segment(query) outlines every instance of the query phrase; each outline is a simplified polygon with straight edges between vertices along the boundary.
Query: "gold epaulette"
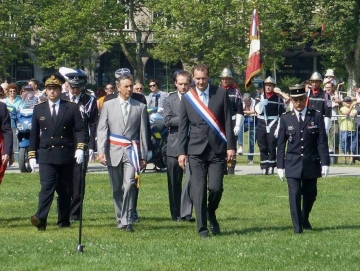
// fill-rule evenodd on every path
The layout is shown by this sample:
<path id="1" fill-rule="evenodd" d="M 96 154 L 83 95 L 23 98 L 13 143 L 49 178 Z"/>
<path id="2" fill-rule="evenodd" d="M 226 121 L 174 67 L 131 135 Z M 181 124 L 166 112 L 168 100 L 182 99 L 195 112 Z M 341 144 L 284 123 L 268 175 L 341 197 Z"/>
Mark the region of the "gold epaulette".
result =
<path id="1" fill-rule="evenodd" d="M 29 159 L 36 158 L 36 151 L 28 151 L 28 157 Z"/>
<path id="2" fill-rule="evenodd" d="M 77 145 L 77 149 L 79 149 L 83 150 L 84 148 L 84 143 L 78 143 Z"/>

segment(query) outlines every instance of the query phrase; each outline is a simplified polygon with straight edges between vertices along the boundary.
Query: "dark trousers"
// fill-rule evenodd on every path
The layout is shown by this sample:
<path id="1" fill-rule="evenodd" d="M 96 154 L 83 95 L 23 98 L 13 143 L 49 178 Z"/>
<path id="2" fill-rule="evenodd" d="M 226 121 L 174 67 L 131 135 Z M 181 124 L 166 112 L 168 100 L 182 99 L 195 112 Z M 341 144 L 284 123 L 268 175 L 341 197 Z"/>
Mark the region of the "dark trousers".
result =
<path id="1" fill-rule="evenodd" d="M 260 163 L 261 169 L 265 169 L 271 167 L 276 167 L 276 154 L 277 140 L 274 136 L 274 133 L 277 127 L 277 122 L 272 125 L 272 126 L 269 133 L 267 133 L 265 125 L 261 125 L 259 122 L 259 124 L 256 131 L 257 138 L 260 154 Z"/>
<path id="2" fill-rule="evenodd" d="M 82 164 L 79 164 L 75 162 L 73 173 L 72 183 L 71 192 L 72 197 L 71 200 L 71 211 L 70 216 L 71 220 L 78 220 L 80 217 L 81 197 L 81 193 L 82 175 Z M 85 190 L 85 186 L 84 184 L 84 188 Z"/>
<path id="3" fill-rule="evenodd" d="M 70 225 L 70 209 L 71 197 L 70 192 L 71 188 L 71 181 L 73 173 L 74 164 L 64 165 L 39 164 L 40 182 L 41 186 L 41 190 L 39 194 L 39 203 L 37 213 L 35 215 L 46 223 L 48 215 L 54 196 L 54 192 L 56 191 L 58 195 L 58 202 L 59 206 L 58 211 L 58 219 L 57 224 L 63 226 Z"/>
<path id="4" fill-rule="evenodd" d="M 181 197 L 182 187 L 183 169 L 179 166 L 177 157 L 173 157 L 169 156 L 167 158 L 167 175 L 168 187 L 169 203 L 170 211 L 172 219 L 176 219 L 180 218 Z"/>
<path id="5" fill-rule="evenodd" d="M 201 155 L 189 155 L 189 162 L 191 189 L 191 193 L 197 219 L 198 232 L 207 231 L 207 213 L 213 217 L 220 203 L 223 191 L 224 161 L 226 153 L 216 155 L 208 145 Z M 207 189 L 209 190 L 208 203 L 207 202 Z"/>
<path id="6" fill-rule="evenodd" d="M 294 229 L 294 232 L 298 233 L 302 231 L 303 222 L 308 220 L 311 211 L 317 195 L 317 179 L 308 179 L 304 180 L 296 178 L 287 178 L 289 197 L 290 209 L 291 217 Z M 301 195 L 302 197 L 302 210 L 301 207 Z"/>

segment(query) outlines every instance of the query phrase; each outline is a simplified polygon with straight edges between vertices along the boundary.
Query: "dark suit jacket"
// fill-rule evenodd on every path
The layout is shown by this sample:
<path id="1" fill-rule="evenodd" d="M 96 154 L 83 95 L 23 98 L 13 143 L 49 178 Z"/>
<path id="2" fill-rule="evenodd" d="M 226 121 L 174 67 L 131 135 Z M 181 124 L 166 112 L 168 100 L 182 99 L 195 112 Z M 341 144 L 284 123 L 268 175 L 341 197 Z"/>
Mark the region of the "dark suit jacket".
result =
<path id="1" fill-rule="evenodd" d="M 84 105 L 85 105 L 85 110 L 88 111 L 88 126 L 90 130 L 89 144 L 88 147 L 90 149 L 95 150 L 95 142 L 97 126 L 98 118 L 98 110 L 96 102 L 96 99 L 91 96 L 87 94 L 81 94 L 81 96 L 78 103 L 77 104 L 79 108 Z M 62 93 L 61 98 L 61 99 L 65 100 L 70 101 L 70 97 L 69 93 Z"/>
<path id="2" fill-rule="evenodd" d="M 303 127 L 301 127 L 296 114 L 292 111 L 283 114 L 280 119 L 280 126 L 278 134 L 277 164 L 277 168 L 285 169 L 285 173 L 286 177 L 308 179 L 312 179 L 321 177 L 321 166 L 325 165 L 329 166 L 330 162 L 329 156 L 328 141 L 325 129 L 323 116 L 319 111 L 308 109 L 303 123 Z M 285 148 L 287 142 L 286 155 L 285 152 Z"/>
<path id="3" fill-rule="evenodd" d="M 5 103 L 0 102 L 0 115 L 1 123 L 0 132 L 3 133 L 4 141 L 4 153 L 0 153 L 2 154 L 0 155 L 7 154 L 10 156 L 12 155 L 13 147 L 13 134 L 11 126 L 11 121 L 7 107 Z"/>
<path id="4" fill-rule="evenodd" d="M 180 116 L 180 111 L 179 113 L 181 101 L 179 97 L 178 91 L 171 93 L 165 98 L 163 106 L 163 110 L 162 114 L 164 117 L 165 126 L 169 127 L 169 133 L 167 139 L 167 156 L 176 157 L 180 155 L 178 146 L 179 142 L 178 137 L 178 131 Z"/>
<path id="5" fill-rule="evenodd" d="M 38 164 L 73 164 L 75 151 L 78 148 L 82 149 L 83 145 L 83 123 L 81 115 L 77 105 L 74 103 L 63 100 L 60 100 L 60 103 L 56 122 L 54 125 L 51 117 L 51 113 L 48 102 L 46 101 L 35 106 L 32 121 L 32 127 L 30 135 L 29 157 L 32 158 L 32 154 L 37 152 Z"/>
<path id="6" fill-rule="evenodd" d="M 225 152 L 230 149 L 235 150 L 236 146 L 235 137 L 233 133 L 233 127 L 232 123 L 229 98 L 225 89 L 210 85 L 209 90 L 209 98 L 208 107 L 215 116 L 219 122 L 224 128 L 227 140 L 227 144 L 222 141 L 208 125 L 202 117 L 197 113 L 193 107 L 185 97 L 182 97 L 180 109 L 179 141 L 179 154 L 201 155 L 208 144 L 216 154 L 226 153 Z"/>

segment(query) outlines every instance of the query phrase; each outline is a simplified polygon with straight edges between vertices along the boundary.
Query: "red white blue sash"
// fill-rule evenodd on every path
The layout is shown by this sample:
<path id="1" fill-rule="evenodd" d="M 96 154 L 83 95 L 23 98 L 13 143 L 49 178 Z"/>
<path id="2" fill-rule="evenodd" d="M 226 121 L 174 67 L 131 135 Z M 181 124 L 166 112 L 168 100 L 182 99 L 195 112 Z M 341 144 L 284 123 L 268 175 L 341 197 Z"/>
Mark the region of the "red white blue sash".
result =
<path id="1" fill-rule="evenodd" d="M 138 152 L 138 147 L 139 141 L 135 140 L 131 140 L 121 135 L 110 133 L 109 137 L 109 141 L 111 145 L 112 144 L 124 147 L 124 148 L 132 166 L 134 167 L 135 171 L 135 178 L 136 178 L 141 175 L 140 174 L 140 168 Z"/>
<path id="2" fill-rule="evenodd" d="M 225 131 L 218 121 L 215 116 L 202 101 L 192 88 L 184 96 L 189 102 L 193 107 L 206 122 L 219 138 L 225 143 L 227 143 L 226 134 L 225 136 Z"/>

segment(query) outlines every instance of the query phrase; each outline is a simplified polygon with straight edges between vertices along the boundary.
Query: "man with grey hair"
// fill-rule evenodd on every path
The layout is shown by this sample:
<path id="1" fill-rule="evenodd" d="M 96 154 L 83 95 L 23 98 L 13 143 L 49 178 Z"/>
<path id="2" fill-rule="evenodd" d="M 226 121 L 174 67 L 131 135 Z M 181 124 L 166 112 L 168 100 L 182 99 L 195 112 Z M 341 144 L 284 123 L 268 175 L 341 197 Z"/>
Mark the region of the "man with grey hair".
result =
<path id="1" fill-rule="evenodd" d="M 148 153 L 148 131 L 147 127 L 148 117 L 146 105 L 132 98 L 133 88 L 133 83 L 132 76 L 128 74 L 124 74 L 119 76 L 116 81 L 116 86 L 119 92 L 118 97 L 104 103 L 100 115 L 97 133 L 98 158 L 101 164 L 108 167 L 115 209 L 118 230 L 134 231 L 133 225 L 133 218 L 135 199 L 135 190 L 139 183 L 140 170 L 146 166 L 146 161 Z"/>

